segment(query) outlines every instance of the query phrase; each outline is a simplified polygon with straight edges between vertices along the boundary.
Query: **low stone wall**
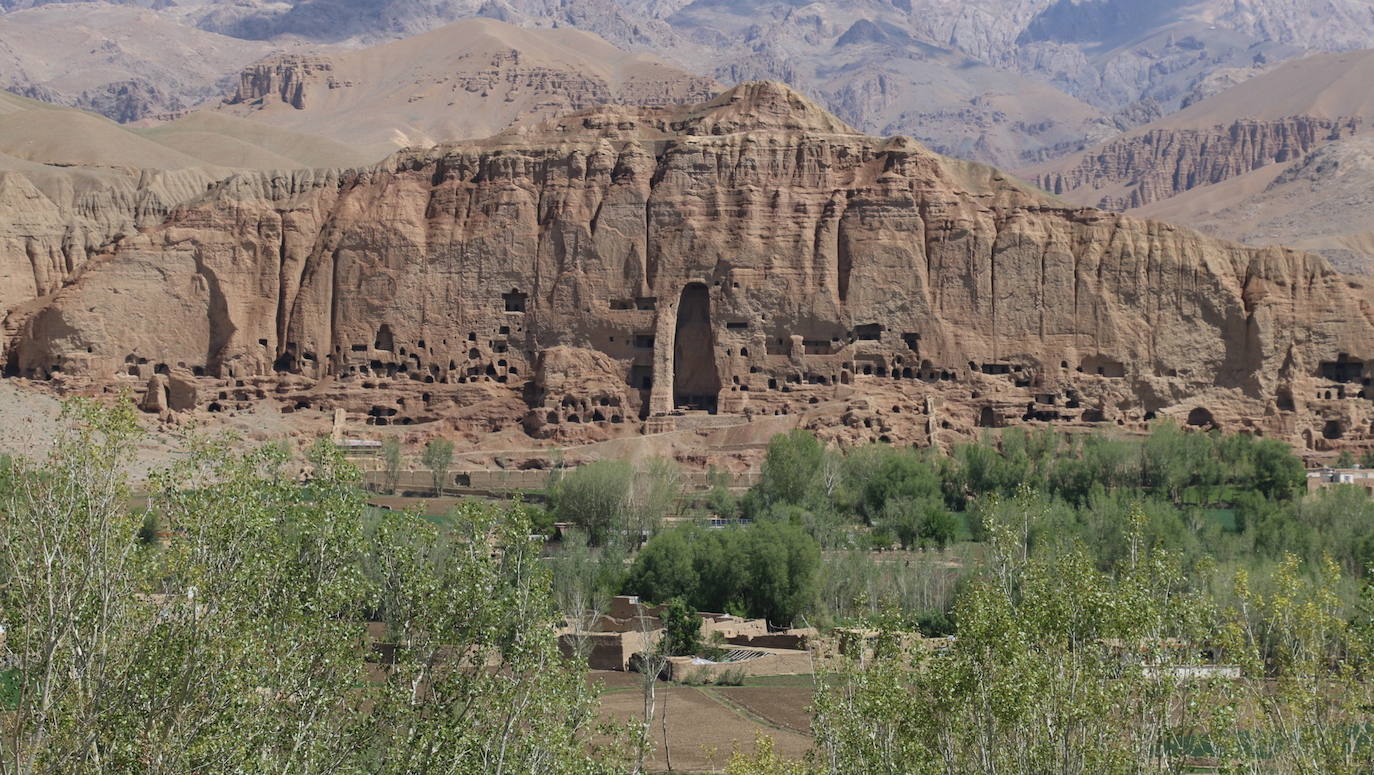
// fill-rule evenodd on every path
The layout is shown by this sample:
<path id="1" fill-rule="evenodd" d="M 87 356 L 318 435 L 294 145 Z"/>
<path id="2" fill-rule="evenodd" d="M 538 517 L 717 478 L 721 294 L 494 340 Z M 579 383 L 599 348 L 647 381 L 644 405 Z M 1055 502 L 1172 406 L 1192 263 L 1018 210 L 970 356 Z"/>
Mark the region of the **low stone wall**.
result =
<path id="1" fill-rule="evenodd" d="M 806 651 L 809 646 L 812 634 L 786 632 L 760 635 L 752 634 L 743 634 L 725 637 L 726 643 L 733 645 L 758 648 Z"/>
<path id="2" fill-rule="evenodd" d="M 607 633 L 638 633 L 647 630 L 651 631 L 663 629 L 663 624 L 661 619 L 655 616 L 634 616 L 627 618 L 618 618 L 611 616 L 604 615 L 597 618 L 593 626 L 594 632 Z M 647 607 L 646 610 L 653 610 Z"/>
<path id="3" fill-rule="evenodd" d="M 715 683 L 724 675 L 758 676 L 779 675 L 804 675 L 812 673 L 812 660 L 809 652 L 783 649 L 756 649 L 763 653 L 759 656 L 739 661 L 695 663 L 692 657 L 671 657 L 667 669 L 670 680 L 681 682 L 694 682 Z"/>
<path id="4" fill-rule="evenodd" d="M 762 619 L 745 619 L 725 614 L 703 613 L 698 615 L 703 618 L 702 633 L 704 638 L 708 639 L 716 632 L 728 640 L 735 637 L 758 635 L 764 635 L 769 632 L 766 620 Z"/>

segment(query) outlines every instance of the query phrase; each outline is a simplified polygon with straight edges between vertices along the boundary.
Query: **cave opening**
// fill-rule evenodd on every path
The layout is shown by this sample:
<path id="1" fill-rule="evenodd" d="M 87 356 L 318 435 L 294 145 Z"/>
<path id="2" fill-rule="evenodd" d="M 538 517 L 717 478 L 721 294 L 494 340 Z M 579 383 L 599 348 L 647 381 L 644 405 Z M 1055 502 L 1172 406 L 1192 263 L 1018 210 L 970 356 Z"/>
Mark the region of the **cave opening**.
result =
<path id="1" fill-rule="evenodd" d="M 1187 425 L 1195 427 L 1208 427 L 1216 425 L 1215 419 L 1212 413 L 1207 409 L 1203 407 L 1195 407 L 1189 413 L 1186 420 Z"/>
<path id="2" fill-rule="evenodd" d="M 504 311 L 508 312 L 521 313 L 525 312 L 527 303 L 528 295 L 520 291 L 516 288 L 512 288 L 510 292 L 502 295 L 503 301 Z"/>
<path id="3" fill-rule="evenodd" d="M 381 351 L 394 351 L 394 335 L 391 328 L 388 324 L 383 324 L 379 329 L 374 342 L 374 349 Z"/>
<path id="4" fill-rule="evenodd" d="M 692 283 L 684 288 L 678 305 L 674 344 L 674 372 L 673 393 L 675 406 L 715 413 L 721 384 L 715 360 L 714 335 L 711 323 L 709 291 L 703 283 Z"/>
<path id="5" fill-rule="evenodd" d="M 1292 391 L 1285 387 L 1278 390 L 1276 397 L 1276 405 L 1279 410 L 1289 412 L 1295 411 L 1295 402 Z"/>
<path id="6" fill-rule="evenodd" d="M 1352 357 L 1345 353 L 1340 353 L 1336 361 L 1324 361 L 1319 364 L 1319 376 L 1330 381 L 1343 383 L 1358 382 L 1361 378 L 1365 363 L 1360 359 Z"/>

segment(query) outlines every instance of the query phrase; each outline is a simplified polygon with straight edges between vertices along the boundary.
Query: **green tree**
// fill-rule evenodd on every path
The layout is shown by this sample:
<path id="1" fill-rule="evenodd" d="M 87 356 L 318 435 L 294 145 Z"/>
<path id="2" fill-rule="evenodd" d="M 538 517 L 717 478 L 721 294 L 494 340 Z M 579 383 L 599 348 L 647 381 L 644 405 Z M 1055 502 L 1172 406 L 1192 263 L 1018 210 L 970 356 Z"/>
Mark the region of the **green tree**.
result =
<path id="1" fill-rule="evenodd" d="M 575 524 L 586 532 L 592 546 L 604 545 L 613 538 L 619 541 L 624 538 L 631 487 L 634 475 L 633 467 L 627 461 L 603 460 L 581 466 L 561 475 L 549 490 L 555 521 Z"/>
<path id="2" fill-rule="evenodd" d="M 1356 463 L 1356 459 L 1353 453 L 1349 450 L 1342 450 L 1334 463 L 1335 468 L 1347 469 L 1355 467 Z"/>
<path id="3" fill-rule="evenodd" d="M 942 500 L 933 495 L 917 500 L 905 498 L 886 501 L 881 521 L 882 525 L 890 529 L 904 549 L 923 547 L 945 548 L 954 538 L 958 528 L 958 520 L 946 509 Z"/>
<path id="4" fill-rule="evenodd" d="M 900 450 L 881 445 L 851 454 L 849 477 L 859 496 L 859 510 L 870 525 L 880 518 L 891 501 L 922 502 L 940 498 L 942 489 L 942 481 L 938 471 L 926 455 L 909 450 Z"/>
<path id="5" fill-rule="evenodd" d="M 609 549 L 596 550 L 588 546 L 585 535 L 579 530 L 566 530 L 557 552 L 546 558 L 552 573 L 552 588 L 554 600 L 566 622 L 573 629 L 571 634 L 575 652 L 582 658 L 586 658 L 591 644 L 585 634 L 597 631 L 597 622 L 609 606 L 611 597 L 618 589 L 620 578 L 614 573 L 624 561 L 619 553 Z"/>
<path id="6" fill-rule="evenodd" d="M 821 475 L 825 460 L 825 449 L 818 439 L 808 431 L 798 429 L 785 434 L 777 435 L 770 441 L 762 468 L 760 480 L 756 488 L 760 505 L 766 507 L 776 503 L 798 505 L 807 503 L 824 491 L 824 482 Z"/>
<path id="7" fill-rule="evenodd" d="M 668 654 L 675 656 L 695 656 L 702 650 L 701 633 L 701 619 L 682 597 L 675 597 L 666 604 L 661 616 L 664 627 L 664 640 L 663 647 Z"/>
<path id="8" fill-rule="evenodd" d="M 1182 581 L 1177 567 L 1163 555 L 1142 556 L 1136 569 L 1110 574 L 1097 570 L 1086 554 L 1070 552 L 1026 561 L 1020 539 L 1000 522 L 992 526 L 990 566 L 971 583 L 957 605 L 958 638 L 933 649 L 911 632 L 884 627 L 875 638 L 851 641 L 850 649 L 818 666 L 813 728 L 817 743 L 812 760 L 824 773 L 1053 773 L 1060 775 L 1172 771 L 1159 765 L 1192 735 L 1221 726 L 1208 683 L 1189 680 L 1171 666 L 1198 664 L 1192 645 L 1208 641 L 1210 608 L 1196 594 L 1162 594 Z"/>
<path id="9" fill-rule="evenodd" d="M 722 518 L 735 518 L 739 507 L 738 499 L 730 489 L 731 479 L 729 472 L 719 470 L 712 466 L 708 470 L 707 480 L 710 488 L 707 498 L 707 507 L 709 511 Z"/>
<path id="10" fill-rule="evenodd" d="M 748 587 L 743 594 L 750 615 L 762 617 L 775 625 L 790 625 L 813 606 L 816 600 L 820 552 L 818 544 L 800 527 L 774 523 L 756 525 L 745 531 L 737 531 L 743 542 L 748 571 Z"/>
<path id="11" fill-rule="evenodd" d="M 658 531 L 664 518 L 675 512 L 682 492 L 681 472 L 673 461 L 663 458 L 652 458 L 639 466 L 631 478 L 624 504 L 624 529 L 631 538 L 630 542 L 634 548 L 640 547 L 647 538 Z"/>
<path id="12" fill-rule="evenodd" d="M 623 586 L 624 591 L 654 602 L 682 599 L 702 610 L 709 610 L 699 592 L 698 550 L 709 550 L 711 542 L 699 528 L 685 526 L 664 531 L 652 538 L 635 557 Z"/>
<path id="13" fill-rule="evenodd" d="M 387 491 L 394 494 L 398 489 L 403 456 L 400 441 L 392 436 L 383 442 L 382 455 L 384 470 L 384 485 Z"/>
<path id="14" fill-rule="evenodd" d="M 779 523 L 760 523 L 744 529 L 706 530 L 690 524 L 662 532 L 649 541 L 635 559 L 622 590 L 656 603 L 681 598 L 695 610 L 728 612 L 766 618 L 774 624 L 788 624 L 815 606 L 818 587 L 820 551 L 816 542 L 799 526 Z"/>
<path id="15" fill-rule="evenodd" d="M 369 513 L 356 472 L 328 443 L 310 450 L 316 473 L 305 487 L 282 475 L 279 450 L 237 454 L 223 444 L 195 441 L 194 455 L 150 481 L 150 508 L 173 537 L 165 545 L 141 543 L 121 470 L 138 437 L 128 407 L 107 410 L 79 403 L 68 408 L 73 429 L 43 463 L 19 462 L 0 506 L 0 616 L 15 693 L 0 740 L 0 773 L 370 772 L 624 772 L 629 754 L 614 735 L 604 748 L 585 743 L 597 722 L 596 700 L 579 669 L 557 653 L 548 572 L 530 541 L 522 505 L 461 505 L 454 529 L 441 528 L 407 514 Z"/>
<path id="16" fill-rule="evenodd" d="M 436 497 L 442 494 L 443 488 L 447 481 L 453 458 L 454 450 L 454 445 L 452 441 L 445 439 L 434 439 L 427 444 L 422 453 L 421 461 L 431 472 L 433 492 Z"/>
<path id="17" fill-rule="evenodd" d="M 1218 466 L 1212 455 L 1211 435 L 1202 433 L 1185 431 L 1172 421 L 1164 420 L 1155 424 L 1142 446 L 1142 484 L 1175 504 L 1182 504 L 1185 491 L 1190 485 L 1214 482 Z"/>
<path id="18" fill-rule="evenodd" d="M 1248 484 L 1271 500 L 1284 500 L 1292 498 L 1301 491 L 1305 484 L 1305 471 L 1301 460 L 1295 455 L 1290 447 L 1277 439 L 1265 439 L 1254 443 L 1253 450 L 1254 479 Z"/>

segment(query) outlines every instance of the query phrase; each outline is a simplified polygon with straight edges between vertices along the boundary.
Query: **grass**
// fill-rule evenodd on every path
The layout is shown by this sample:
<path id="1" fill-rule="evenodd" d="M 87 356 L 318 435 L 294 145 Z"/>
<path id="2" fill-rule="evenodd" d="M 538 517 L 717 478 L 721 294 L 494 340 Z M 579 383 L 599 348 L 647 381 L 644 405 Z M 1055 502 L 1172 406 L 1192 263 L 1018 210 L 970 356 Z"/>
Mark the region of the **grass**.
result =
<path id="1" fill-rule="evenodd" d="M 19 673 L 17 667 L 0 672 L 0 708 L 12 711 L 18 708 L 20 690 L 19 679 Z"/>
<path id="2" fill-rule="evenodd" d="M 1204 516 L 1207 520 L 1215 523 L 1224 531 L 1232 533 L 1238 532 L 1235 509 L 1227 508 L 1214 508 L 1203 511 Z"/>
<path id="3" fill-rule="evenodd" d="M 810 688 L 814 687 L 815 683 L 813 676 L 808 674 L 794 675 L 745 676 L 739 686 L 748 687 L 777 687 Z"/>

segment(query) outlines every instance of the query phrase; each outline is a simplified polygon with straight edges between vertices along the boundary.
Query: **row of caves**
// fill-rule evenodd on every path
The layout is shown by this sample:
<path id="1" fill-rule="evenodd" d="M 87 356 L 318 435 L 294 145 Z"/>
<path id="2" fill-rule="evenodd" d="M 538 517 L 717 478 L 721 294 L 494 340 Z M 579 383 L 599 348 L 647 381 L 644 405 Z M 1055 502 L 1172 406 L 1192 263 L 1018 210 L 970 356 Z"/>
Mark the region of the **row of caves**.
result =
<path id="1" fill-rule="evenodd" d="M 618 425 L 664 412 L 741 413 L 751 404 L 747 394 L 802 393 L 798 396 L 754 401 L 752 412 L 787 413 L 791 403 L 817 403 L 815 387 L 854 385 L 860 380 L 916 381 L 942 386 L 946 396 L 955 385 L 967 385 L 957 400 L 971 408 L 970 422 L 976 427 L 1001 427 L 1018 422 L 1121 422 L 1120 400 L 1109 412 L 1071 387 L 1080 376 L 1123 381 L 1130 371 L 1123 360 L 1101 353 L 1055 363 L 1010 359 L 944 364 L 922 355 L 922 334 L 867 321 L 844 328 L 833 322 L 801 319 L 789 325 L 754 317 L 724 291 L 719 298 L 707 282 L 691 282 L 682 287 L 671 313 L 671 327 L 660 326 L 658 297 L 632 296 L 605 301 L 612 312 L 567 337 L 572 343 L 603 352 L 621 366 L 621 389 L 553 397 L 547 402 L 526 400 L 540 422 L 549 426 Z M 351 342 L 343 338 L 324 359 L 288 340 L 277 353 L 268 339 L 257 340 L 271 371 L 313 379 L 334 374 L 350 387 L 392 393 L 366 405 L 367 422 L 380 425 L 418 423 L 439 415 L 431 405 L 434 395 L 460 405 L 466 401 L 436 387 L 412 398 L 399 395 L 417 384 L 443 386 L 502 384 L 525 386 L 538 376 L 530 371 L 539 351 L 534 342 L 562 335 L 533 335 L 530 294 L 514 287 L 493 297 L 485 312 L 455 333 L 430 332 L 437 341 L 400 334 L 386 322 Z M 1317 363 L 1307 380 L 1284 379 L 1273 400 L 1278 412 L 1297 411 L 1296 385 L 1303 385 L 1303 402 L 1319 415 L 1316 426 L 1305 432 L 1311 444 L 1348 438 L 1357 421 L 1331 408 L 1337 402 L 1374 399 L 1372 364 L 1345 353 Z M 205 380 L 237 376 L 201 363 L 156 363 L 135 352 L 126 354 L 121 372 L 139 379 L 180 369 Z M 206 393 L 202 406 L 212 411 L 228 410 L 265 397 L 262 390 L 237 388 Z M 1000 389 L 985 397 L 978 394 L 987 377 L 1005 378 L 1008 387 L 1027 390 L 1018 401 Z M 1186 424 L 1201 428 L 1220 427 L 1209 407 L 1188 408 Z M 304 410 L 312 405 L 306 399 L 286 408 Z M 667 380 L 659 394 L 655 389 L 658 378 Z M 1352 437 L 1364 438 L 1363 426 Z"/>
<path id="2" fill-rule="evenodd" d="M 346 353 L 341 346 L 334 347 L 340 363 L 338 371 L 339 377 L 407 378 L 428 384 L 462 384 L 478 381 L 505 383 L 521 375 L 524 361 L 521 347 L 513 346 L 511 337 L 522 334 L 520 327 L 505 323 L 482 335 L 475 331 L 468 331 L 465 338 L 452 344 L 446 338 L 431 348 L 423 338 L 408 346 L 396 344 L 394 335 L 388 325 L 382 324 L 373 345 L 353 344 Z"/>
<path id="3" fill-rule="evenodd" d="M 683 289 L 677 308 L 673 343 L 672 404 L 677 410 L 717 412 L 723 388 L 729 392 L 772 390 L 790 391 L 790 386 L 802 384 L 819 385 L 850 384 L 858 376 L 938 382 L 958 381 L 960 369 L 936 365 L 929 359 L 920 359 L 920 333 L 901 332 L 901 346 L 908 354 L 875 352 L 884 338 L 884 327 L 877 323 L 857 324 L 844 338 L 813 339 L 802 336 L 779 337 L 764 342 L 763 357 L 750 353 L 750 321 L 728 320 L 720 328 L 712 322 L 710 291 L 704 283 L 691 283 Z M 984 362 L 968 362 L 968 372 L 1009 376 L 1016 387 L 1031 387 L 1033 369 L 1013 362 Z M 1125 363 L 1107 356 L 1095 355 L 1083 358 L 1074 371 L 1118 380 L 1126 376 Z M 652 387 L 652 365 L 639 358 L 629 370 L 628 384 L 633 388 L 646 391 Z M 718 353 L 728 361 L 737 357 L 750 364 L 732 374 L 726 386 L 720 373 Z M 647 354 L 657 346 L 652 333 L 640 333 L 633 336 L 634 347 Z M 1067 371 L 1071 365 L 1066 361 L 1059 366 Z M 728 342 L 721 348 L 721 334 Z M 627 302 L 619 308 L 632 309 Z M 633 309 L 646 308 L 637 303 Z"/>

